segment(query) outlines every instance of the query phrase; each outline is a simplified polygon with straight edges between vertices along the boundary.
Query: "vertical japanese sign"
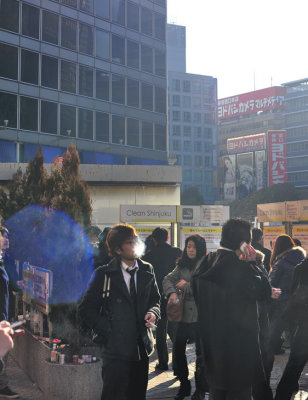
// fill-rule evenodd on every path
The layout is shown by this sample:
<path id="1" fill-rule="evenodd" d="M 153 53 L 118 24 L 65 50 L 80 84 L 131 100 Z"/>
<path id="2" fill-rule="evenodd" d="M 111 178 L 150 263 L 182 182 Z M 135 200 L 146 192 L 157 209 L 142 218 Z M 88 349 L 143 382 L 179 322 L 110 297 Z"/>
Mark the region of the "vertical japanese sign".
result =
<path id="1" fill-rule="evenodd" d="M 262 150 L 260 151 L 256 151 L 255 154 L 255 162 L 256 182 L 256 190 L 259 190 L 266 186 L 266 184 L 264 181 L 264 168 L 266 160 L 265 151 L 266 150 Z"/>
<path id="2" fill-rule="evenodd" d="M 287 177 L 286 170 L 287 166 L 286 157 L 286 131 L 281 130 L 279 131 L 268 131 L 268 156 L 269 178 L 269 184 L 270 186 L 274 184 L 287 182 Z"/>

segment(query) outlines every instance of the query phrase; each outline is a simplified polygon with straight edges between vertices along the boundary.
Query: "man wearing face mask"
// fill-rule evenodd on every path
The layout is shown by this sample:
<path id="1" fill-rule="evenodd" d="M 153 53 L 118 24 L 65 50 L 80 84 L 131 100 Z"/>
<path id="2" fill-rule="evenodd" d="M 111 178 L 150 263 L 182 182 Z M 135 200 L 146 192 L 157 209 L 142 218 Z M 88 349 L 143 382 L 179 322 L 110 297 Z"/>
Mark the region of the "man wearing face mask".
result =
<path id="1" fill-rule="evenodd" d="M 79 306 L 79 312 L 82 323 L 96 335 L 96 341 L 102 345 L 103 368 L 102 372 L 103 384 L 102 400 L 145 400 L 148 378 L 149 357 L 154 348 L 152 329 L 161 315 L 159 307 L 160 297 L 153 270 L 151 265 L 137 258 L 136 249 L 138 242 L 138 236 L 136 230 L 128 224 L 118 224 L 111 229 L 107 236 L 107 245 L 112 259 L 109 264 L 96 269 L 89 286 Z"/>

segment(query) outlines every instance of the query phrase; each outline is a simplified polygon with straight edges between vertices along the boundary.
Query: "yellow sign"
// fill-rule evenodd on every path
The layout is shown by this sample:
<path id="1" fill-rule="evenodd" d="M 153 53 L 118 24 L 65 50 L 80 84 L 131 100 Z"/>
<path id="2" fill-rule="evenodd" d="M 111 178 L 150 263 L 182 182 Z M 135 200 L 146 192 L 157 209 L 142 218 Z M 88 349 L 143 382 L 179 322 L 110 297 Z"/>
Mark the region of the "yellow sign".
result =
<path id="1" fill-rule="evenodd" d="M 286 202 L 286 221 L 292 222 L 293 221 L 298 221 L 299 219 L 299 212 L 300 210 L 298 201 L 290 201 Z"/>
<path id="2" fill-rule="evenodd" d="M 308 202 L 307 200 L 303 200 L 298 202 L 299 204 L 299 220 L 302 221 L 308 221 Z"/>
<path id="3" fill-rule="evenodd" d="M 274 245 L 274 243 L 278 235 L 285 234 L 285 227 L 283 226 L 270 226 L 268 227 L 264 227 L 263 230 L 263 243 L 264 247 L 269 249 L 272 250 Z"/>

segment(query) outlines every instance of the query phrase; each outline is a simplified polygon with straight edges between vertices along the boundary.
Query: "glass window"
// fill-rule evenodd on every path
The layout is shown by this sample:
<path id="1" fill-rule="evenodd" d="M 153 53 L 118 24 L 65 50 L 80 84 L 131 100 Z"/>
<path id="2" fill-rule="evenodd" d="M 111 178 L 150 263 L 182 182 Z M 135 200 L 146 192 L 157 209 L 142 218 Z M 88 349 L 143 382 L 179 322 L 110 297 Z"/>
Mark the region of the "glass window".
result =
<path id="1" fill-rule="evenodd" d="M 180 107 L 180 95 L 173 95 L 172 98 L 172 105 L 178 107 Z"/>
<path id="2" fill-rule="evenodd" d="M 109 101 L 109 73 L 101 70 L 96 70 L 96 97 L 103 100 Z"/>
<path id="3" fill-rule="evenodd" d="M 121 37 L 114 35 L 112 35 L 112 61 L 115 62 L 125 65 L 125 39 Z"/>
<path id="4" fill-rule="evenodd" d="M 71 7 L 77 8 L 77 0 L 60 0 L 61 3 Z"/>
<path id="5" fill-rule="evenodd" d="M 105 19 L 109 19 L 110 17 L 109 0 L 95 0 L 96 7 L 95 12 L 96 16 L 101 17 Z"/>
<path id="6" fill-rule="evenodd" d="M 183 118 L 184 122 L 191 122 L 191 113 L 189 112 L 184 111 L 183 114 Z"/>
<path id="7" fill-rule="evenodd" d="M 102 141 L 105 142 L 109 142 L 109 114 L 106 113 L 96 112 L 96 140 Z"/>
<path id="8" fill-rule="evenodd" d="M 166 140 L 167 136 L 166 131 L 166 126 L 164 125 L 159 124 L 155 124 L 155 148 L 158 150 L 166 150 Z"/>
<path id="9" fill-rule="evenodd" d="M 139 6 L 135 4 L 128 2 L 127 3 L 127 27 L 134 30 L 139 31 Z"/>
<path id="10" fill-rule="evenodd" d="M 204 128 L 204 133 L 206 138 L 212 138 L 212 129 L 210 128 Z"/>
<path id="11" fill-rule="evenodd" d="M 153 149 L 153 124 L 149 122 L 142 121 L 142 147 L 145 148 Z"/>
<path id="12" fill-rule="evenodd" d="M 197 123 L 201 123 L 201 113 L 195 113 L 193 114 L 194 122 Z"/>
<path id="13" fill-rule="evenodd" d="M 175 121 L 180 121 L 180 111 L 173 111 L 172 114 L 172 120 Z"/>
<path id="14" fill-rule="evenodd" d="M 144 45 L 141 45 L 141 69 L 144 71 L 148 72 L 153 73 L 153 55 L 152 48 L 148 46 Z"/>
<path id="15" fill-rule="evenodd" d="M 0 28 L 15 32 L 19 32 L 19 2 L 15 0 L 1 0 L 0 5 Z"/>
<path id="16" fill-rule="evenodd" d="M 38 67 L 39 57 L 38 53 L 25 50 L 22 49 L 21 54 L 21 81 L 34 84 L 38 84 Z"/>
<path id="17" fill-rule="evenodd" d="M 201 169 L 197 169 L 195 170 L 194 171 L 194 177 L 195 181 L 200 181 L 198 182 L 202 181 L 202 171 Z"/>
<path id="18" fill-rule="evenodd" d="M 192 170 L 185 170 L 187 169 L 183 170 L 183 180 L 186 181 L 191 181 L 192 179 Z"/>
<path id="19" fill-rule="evenodd" d="M 172 79 L 172 90 L 176 91 L 180 91 L 180 80 L 178 79 Z"/>
<path id="20" fill-rule="evenodd" d="M 76 64 L 62 60 L 61 63 L 61 90 L 70 92 L 75 93 L 76 93 Z"/>
<path id="21" fill-rule="evenodd" d="M 127 66 L 139 69 L 139 44 L 136 42 L 132 42 L 134 41 L 127 40 Z"/>
<path id="22" fill-rule="evenodd" d="M 167 6 L 166 5 L 165 0 L 154 0 L 154 4 L 155 3 L 163 7 Z"/>
<path id="23" fill-rule="evenodd" d="M 211 164 L 211 157 L 209 156 L 205 156 L 205 167 L 209 167 Z"/>
<path id="24" fill-rule="evenodd" d="M 112 21 L 117 23 L 123 26 L 125 25 L 125 1 L 123 0 L 112 0 Z"/>
<path id="25" fill-rule="evenodd" d="M 205 142 L 204 145 L 204 151 L 206 152 L 210 152 L 211 151 L 211 147 L 212 147 L 210 142 Z"/>
<path id="26" fill-rule="evenodd" d="M 60 113 L 60 134 L 65 136 L 69 136 L 76 137 L 76 109 L 75 107 L 61 104 Z"/>
<path id="27" fill-rule="evenodd" d="M 42 40 L 47 42 L 52 43 L 57 45 L 58 43 L 59 17 L 57 14 L 56 14 L 43 10 L 42 19 Z"/>
<path id="28" fill-rule="evenodd" d="M 172 130 L 173 135 L 176 136 L 180 136 L 181 134 L 181 126 L 179 125 L 173 125 Z"/>
<path id="29" fill-rule="evenodd" d="M 184 141 L 184 147 L 185 151 L 189 152 L 190 150 L 191 152 L 192 148 L 191 141 L 186 141 L 188 140 Z"/>
<path id="30" fill-rule="evenodd" d="M 47 55 L 42 55 L 41 79 L 41 85 L 47 87 L 57 89 L 58 87 L 58 59 L 53 57 L 45 56 Z"/>
<path id="31" fill-rule="evenodd" d="M 141 32 L 148 35 L 152 36 L 152 12 L 151 10 L 147 8 L 141 7 Z"/>
<path id="32" fill-rule="evenodd" d="M 139 147 L 139 121 L 135 119 L 127 118 L 127 145 Z"/>
<path id="33" fill-rule="evenodd" d="M 79 23 L 79 51 L 87 54 L 92 55 L 93 53 L 93 28 L 90 26 L 85 24 Z"/>
<path id="34" fill-rule="evenodd" d="M 109 51 L 110 46 L 109 33 L 96 29 L 96 56 L 100 58 L 109 59 L 110 53 L 110 49 Z"/>
<path id="35" fill-rule="evenodd" d="M 139 108 L 139 81 L 127 78 L 127 105 L 130 106 L 134 107 Z"/>
<path id="36" fill-rule="evenodd" d="M 76 41 L 77 29 L 77 25 L 76 21 L 66 18 L 62 17 L 61 24 L 62 27 L 61 32 L 61 45 L 64 47 L 74 50 L 76 50 L 76 46 L 77 40 Z"/>
<path id="37" fill-rule="evenodd" d="M 36 99 L 21 96 L 20 99 L 20 129 L 35 131 L 39 130 L 38 129 L 38 100 Z"/>
<path id="38" fill-rule="evenodd" d="M 155 73 L 156 75 L 165 77 L 166 75 L 166 61 L 165 52 L 155 49 Z"/>
<path id="39" fill-rule="evenodd" d="M 114 74 L 112 76 L 112 101 L 117 103 L 124 104 L 125 104 L 125 78 L 121 76 Z"/>
<path id="40" fill-rule="evenodd" d="M 184 160 L 184 166 L 191 166 L 192 164 L 192 156 L 188 155 L 184 155 L 183 162 Z"/>
<path id="41" fill-rule="evenodd" d="M 187 96 L 183 96 L 183 104 L 184 108 L 191 108 L 191 97 Z"/>
<path id="42" fill-rule="evenodd" d="M 142 83 L 141 87 L 142 89 L 142 108 L 145 109 L 152 111 L 153 109 L 153 86 L 145 83 Z"/>
<path id="43" fill-rule="evenodd" d="M 193 93 L 201 93 L 201 82 L 196 81 L 192 81 L 192 89 Z"/>
<path id="44" fill-rule="evenodd" d="M 27 4 L 23 3 L 22 6 L 22 32 L 24 35 L 39 39 L 39 9 L 35 7 L 33 7 Z"/>
<path id="45" fill-rule="evenodd" d="M 58 116 L 57 107 L 57 103 L 45 101 L 41 101 L 41 131 L 44 132 L 53 134 L 57 134 L 57 119 L 58 121 L 57 114 Z"/>
<path id="46" fill-rule="evenodd" d="M 79 108 L 78 113 L 78 120 L 79 124 L 78 125 L 78 137 L 81 138 L 93 140 L 93 112 L 90 110 L 83 109 Z"/>
<path id="47" fill-rule="evenodd" d="M 1 43 L 0 44 L 0 76 L 3 77 L 17 80 L 18 78 L 18 48 Z"/>
<path id="48" fill-rule="evenodd" d="M 201 107 L 201 98 L 199 97 L 193 97 L 193 108 L 195 108 L 200 109 Z"/>
<path id="49" fill-rule="evenodd" d="M 190 92 L 191 90 L 191 82 L 187 80 L 184 80 L 183 83 L 183 91 L 186 92 Z"/>
<path id="50" fill-rule="evenodd" d="M 173 151 L 181 151 L 181 144 L 180 140 L 173 140 Z"/>
<path id="51" fill-rule="evenodd" d="M 166 90 L 163 88 L 155 86 L 155 111 L 157 112 L 166 114 L 167 110 L 166 109 Z"/>
<path id="52" fill-rule="evenodd" d="M 121 144 L 125 144 L 125 118 L 120 116 L 112 115 L 112 143 Z"/>
<path id="53" fill-rule="evenodd" d="M 165 39 L 165 28 L 166 24 L 165 17 L 162 15 L 154 13 L 155 31 L 155 36 L 156 38 L 164 41 Z"/>
<path id="54" fill-rule="evenodd" d="M 202 167 L 202 156 L 196 155 L 194 158 L 194 163 L 196 167 Z"/>
<path id="55" fill-rule="evenodd" d="M 194 151 L 197 152 L 201 152 L 202 150 L 202 145 L 200 141 L 196 141 L 195 143 L 194 141 Z"/>
<path id="56" fill-rule="evenodd" d="M 79 94 L 80 94 L 91 97 L 93 96 L 93 69 L 88 67 L 83 66 L 79 66 Z"/>
<path id="57" fill-rule="evenodd" d="M 8 127 L 16 128 L 17 126 L 17 96 L 15 95 L 2 92 L 0 92 L 0 121 L 2 126 L 4 124 L 3 120 L 8 120 Z"/>
<path id="58" fill-rule="evenodd" d="M 80 4 L 79 6 L 82 11 L 87 11 L 85 12 L 93 13 L 94 9 L 93 8 L 93 0 L 80 0 Z"/>
<path id="59" fill-rule="evenodd" d="M 184 126 L 184 136 L 186 136 L 190 137 L 191 135 L 191 126 Z"/>
<path id="60" fill-rule="evenodd" d="M 176 155 L 176 160 L 177 158 L 176 165 L 181 165 L 182 159 L 181 155 L 177 154 Z"/>
<path id="61" fill-rule="evenodd" d="M 198 138 L 201 138 L 202 134 L 202 130 L 201 126 L 195 126 L 194 129 L 194 136 Z"/>

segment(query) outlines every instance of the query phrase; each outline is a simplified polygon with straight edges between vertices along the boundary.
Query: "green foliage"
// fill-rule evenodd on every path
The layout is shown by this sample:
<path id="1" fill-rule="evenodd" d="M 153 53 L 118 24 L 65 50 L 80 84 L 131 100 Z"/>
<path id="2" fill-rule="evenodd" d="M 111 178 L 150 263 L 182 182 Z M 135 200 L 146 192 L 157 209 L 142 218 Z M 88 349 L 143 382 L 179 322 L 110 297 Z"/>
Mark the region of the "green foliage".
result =
<path id="1" fill-rule="evenodd" d="M 298 200 L 298 194 L 293 184 L 289 183 L 285 183 L 281 184 L 278 184 L 268 187 L 262 189 L 254 192 L 250 195 L 243 199 L 234 201 L 230 205 L 230 211 L 231 217 L 240 217 L 248 219 L 252 221 L 257 214 L 257 204 L 271 203 L 278 202 L 289 201 L 293 201 Z"/>
<path id="2" fill-rule="evenodd" d="M 202 205 L 204 204 L 204 200 L 202 195 L 201 195 L 197 186 L 192 186 L 188 188 L 187 188 L 181 192 L 181 205 Z"/>
<path id="3" fill-rule="evenodd" d="M 82 181 L 79 170 L 80 162 L 79 156 L 75 146 L 72 143 L 64 155 L 62 167 L 55 163 L 49 175 L 44 167 L 44 159 L 41 146 L 35 156 L 28 164 L 24 175 L 20 169 L 14 174 L 13 179 L 7 187 L 8 191 L 0 190 L 0 213 L 4 221 L 20 210 L 29 205 L 38 205 L 65 212 L 68 215 L 76 222 L 85 227 L 90 226 L 92 207 L 88 188 L 86 183 Z"/>

